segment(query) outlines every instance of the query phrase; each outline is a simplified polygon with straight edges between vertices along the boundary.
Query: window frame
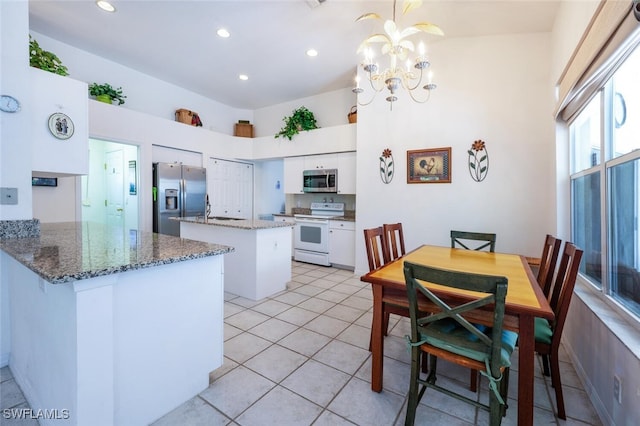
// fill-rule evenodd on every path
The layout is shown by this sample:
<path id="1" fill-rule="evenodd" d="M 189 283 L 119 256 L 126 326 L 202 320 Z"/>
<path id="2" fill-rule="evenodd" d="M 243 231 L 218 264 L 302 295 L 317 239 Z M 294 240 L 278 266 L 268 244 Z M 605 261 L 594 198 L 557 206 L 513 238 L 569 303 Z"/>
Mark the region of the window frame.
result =
<path id="1" fill-rule="evenodd" d="M 609 247 L 612 240 L 609 224 L 609 217 L 611 198 L 611 192 L 609 186 L 609 176 L 610 170 L 620 164 L 640 160 L 640 148 L 614 158 L 613 153 L 613 101 L 614 92 L 612 79 L 615 74 L 615 70 L 610 78 L 589 98 L 566 124 L 569 138 L 570 162 L 568 170 L 570 202 L 569 210 L 570 234 L 573 242 L 576 237 L 574 233 L 574 180 L 596 173 L 600 172 L 600 224 L 601 230 L 600 259 L 602 267 L 602 276 L 600 285 L 581 272 L 578 275 L 578 281 L 582 283 L 611 309 L 616 313 L 626 319 L 635 328 L 640 330 L 640 311 L 636 312 L 632 311 L 613 296 L 609 275 L 610 271 Z M 600 97 L 600 147 L 601 157 L 598 164 L 574 173 L 575 145 L 572 135 L 571 127 L 595 97 Z M 636 46 L 637 54 L 640 54 L 640 46 Z M 616 71 L 620 67 L 621 63 L 616 67 Z"/>

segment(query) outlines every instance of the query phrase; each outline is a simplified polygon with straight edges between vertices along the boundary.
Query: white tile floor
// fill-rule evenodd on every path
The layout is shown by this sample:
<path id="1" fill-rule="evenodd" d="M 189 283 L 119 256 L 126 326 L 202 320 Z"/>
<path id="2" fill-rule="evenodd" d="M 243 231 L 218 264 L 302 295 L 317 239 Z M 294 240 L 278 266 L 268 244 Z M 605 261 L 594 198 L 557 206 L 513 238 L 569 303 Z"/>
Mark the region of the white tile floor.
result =
<path id="1" fill-rule="evenodd" d="M 371 289 L 349 271 L 293 262 L 293 278 L 287 290 L 271 298 L 256 302 L 229 294 L 225 295 L 225 360 L 223 366 L 211 374 L 209 387 L 200 394 L 158 420 L 154 426 L 178 425 L 399 425 L 404 423 L 409 370 L 409 356 L 403 336 L 408 332 L 408 320 L 392 316 L 389 335 L 385 339 L 384 389 L 380 394 L 370 391 L 370 354 L 368 350 L 371 316 Z M 568 420 L 564 422 L 554 418 L 555 397 L 548 378 L 536 371 L 534 425 L 551 424 L 602 425 L 571 365 L 565 356 L 561 363 L 564 394 Z M 445 425 L 483 425 L 488 423 L 488 413 L 433 391 L 427 391 L 418 409 L 416 424 Z M 1 409 L 28 406 L 6 367 L 1 370 Z M 469 374 L 467 370 L 443 362 L 439 368 L 439 381 L 463 389 L 468 386 Z M 510 399 L 508 413 L 502 425 L 516 425 L 517 401 Z M 512 367 L 509 396 L 515 399 L 517 388 L 517 364 Z M 34 424 L 0 418 L 1 425 Z M 479 398 L 486 398 L 486 381 L 482 381 Z M 518 361 L 515 353 L 512 360 Z"/>

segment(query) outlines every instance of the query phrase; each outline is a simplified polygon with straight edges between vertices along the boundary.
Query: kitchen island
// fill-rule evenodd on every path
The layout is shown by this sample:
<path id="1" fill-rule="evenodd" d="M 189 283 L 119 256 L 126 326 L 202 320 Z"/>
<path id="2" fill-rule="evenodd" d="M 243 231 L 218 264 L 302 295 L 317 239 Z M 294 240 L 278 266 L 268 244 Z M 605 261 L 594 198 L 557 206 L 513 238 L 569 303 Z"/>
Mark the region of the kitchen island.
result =
<path id="1" fill-rule="evenodd" d="M 10 300 L 9 326 L 3 322 L 1 331 L 10 335 L 10 344 L 2 349 L 3 355 L 9 351 L 9 365 L 15 379 L 33 410 L 51 410 L 58 419 L 39 418 L 41 424 L 102 425 L 149 424 L 207 388 L 211 371 L 221 366 L 223 359 L 223 256 L 233 251 L 233 247 L 84 222 L 42 224 L 39 236 L 0 240 L 3 292 Z"/>
<path id="2" fill-rule="evenodd" d="M 292 224 L 288 223 L 260 220 L 209 219 L 190 217 L 175 220 L 180 220 L 180 237 L 209 242 L 233 245 L 236 251 L 224 257 L 224 287 L 227 292 L 253 300 L 259 300 L 284 290 L 291 279 L 291 241 Z"/>

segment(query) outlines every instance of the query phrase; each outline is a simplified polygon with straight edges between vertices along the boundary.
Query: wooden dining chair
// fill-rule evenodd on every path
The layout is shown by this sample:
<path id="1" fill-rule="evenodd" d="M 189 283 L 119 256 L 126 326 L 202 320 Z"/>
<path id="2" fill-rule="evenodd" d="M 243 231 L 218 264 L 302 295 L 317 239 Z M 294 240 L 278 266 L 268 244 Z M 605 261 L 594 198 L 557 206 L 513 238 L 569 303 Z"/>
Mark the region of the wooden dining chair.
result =
<path id="1" fill-rule="evenodd" d="M 385 240 L 390 258 L 389 260 L 394 260 L 402 256 L 406 253 L 404 240 L 402 223 L 395 223 L 393 224 L 384 224 L 383 229 Z"/>
<path id="2" fill-rule="evenodd" d="M 382 266 L 389 261 L 389 256 L 384 235 L 383 227 L 381 226 L 376 228 L 364 229 L 365 244 L 369 268 L 369 272 Z"/>
<path id="3" fill-rule="evenodd" d="M 548 300 L 550 299 L 550 292 L 552 284 L 557 261 L 562 241 L 547 233 L 545 239 L 541 257 L 538 259 L 527 258 L 527 262 L 532 266 L 532 270 L 537 270 L 537 280 L 544 293 Z"/>
<path id="4" fill-rule="evenodd" d="M 390 258 L 388 249 L 384 234 L 384 228 L 381 226 L 376 228 L 364 229 L 365 244 L 369 266 L 369 270 L 372 271 L 388 263 Z M 387 335 L 389 322 L 391 313 L 403 316 L 408 317 L 408 311 L 406 299 L 404 291 L 391 291 L 390 289 L 389 294 L 383 295 L 383 328 L 385 336 Z M 370 339 L 369 349 L 371 350 L 371 337 Z M 392 298 L 395 303 L 389 303 Z M 371 329 L 373 333 L 373 323 Z"/>
<path id="5" fill-rule="evenodd" d="M 553 321 L 535 317 L 535 351 L 542 356 L 544 375 L 549 376 L 549 364 L 550 362 L 552 385 L 555 391 L 558 418 L 565 420 L 566 416 L 560 375 L 559 358 L 559 350 L 561 337 L 573 292 L 578 271 L 583 252 L 570 242 L 566 242 L 562 255 L 551 295 L 550 304 L 555 316 Z"/>
<path id="6" fill-rule="evenodd" d="M 504 277 L 473 274 L 446 270 L 405 262 L 404 271 L 411 323 L 410 347 L 411 351 L 411 363 L 410 384 L 405 425 L 413 425 L 417 406 L 428 387 L 490 412 L 490 425 L 498 426 L 506 412 L 510 358 L 517 340 L 517 333 L 503 329 L 508 280 Z M 477 398 L 472 399 L 447 387 L 436 384 L 438 359 L 443 359 L 482 372 L 489 380 L 489 405 L 479 402 Z M 418 281 L 433 283 L 447 287 L 483 293 L 481 298 L 468 302 L 462 301 L 447 304 Z M 423 295 L 438 308 L 430 315 L 419 317 L 418 295 Z M 425 380 L 420 377 L 421 358 L 427 354 L 430 358 L 429 373 Z M 473 324 L 464 318 L 468 316 L 486 319 L 488 326 Z"/>
<path id="7" fill-rule="evenodd" d="M 496 234 L 494 233 L 485 233 L 451 230 L 450 234 L 451 240 L 451 248 L 460 247 L 469 250 L 474 250 L 479 251 L 487 249 L 491 252 L 495 252 Z M 472 242 L 476 243 L 473 245 L 470 243 Z"/>

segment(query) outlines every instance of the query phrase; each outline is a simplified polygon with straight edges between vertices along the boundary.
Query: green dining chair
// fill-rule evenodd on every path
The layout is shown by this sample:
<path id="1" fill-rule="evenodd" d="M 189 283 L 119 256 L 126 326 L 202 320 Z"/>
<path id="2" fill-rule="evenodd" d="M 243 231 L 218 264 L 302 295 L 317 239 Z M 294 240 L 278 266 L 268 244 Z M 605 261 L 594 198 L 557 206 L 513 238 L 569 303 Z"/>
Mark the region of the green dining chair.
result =
<path id="1" fill-rule="evenodd" d="M 535 350 L 542 357 L 544 374 L 549 377 L 549 362 L 551 366 L 551 373 L 552 385 L 555 391 L 558 418 L 565 420 L 566 418 L 560 373 L 559 360 L 559 350 L 561 337 L 573 292 L 583 252 L 570 242 L 566 242 L 560 261 L 550 300 L 550 305 L 554 312 L 554 320 L 550 322 L 541 318 L 535 318 L 534 328 L 535 332 Z"/>
<path id="2" fill-rule="evenodd" d="M 500 425 L 502 418 L 506 413 L 506 407 L 510 358 L 517 340 L 517 333 L 503 330 L 503 324 L 508 278 L 451 271 L 405 262 L 404 267 L 411 326 L 411 335 L 407 337 L 411 351 L 411 364 L 410 383 L 405 425 L 414 425 L 416 409 L 427 388 L 433 389 L 488 411 L 490 415 L 490 425 L 495 426 Z M 437 384 L 437 362 L 439 358 L 479 371 L 489 379 L 489 405 L 448 388 Z M 419 281 L 427 282 L 443 286 L 484 293 L 480 299 L 448 305 Z M 418 294 L 422 294 L 440 309 L 431 315 L 420 317 L 418 309 Z M 424 379 L 420 377 L 421 357 L 428 354 L 430 358 L 429 375 Z M 470 316 L 488 326 L 470 323 L 465 316 Z"/>
<path id="3" fill-rule="evenodd" d="M 450 230 L 451 248 L 462 248 L 468 250 L 484 251 L 488 249 L 489 252 L 495 252 L 496 234 L 494 233 L 486 233 Z M 477 392 L 478 378 L 478 372 L 472 370 L 470 374 L 470 384 L 469 389 L 474 392 Z"/>
<path id="4" fill-rule="evenodd" d="M 450 230 L 451 248 L 460 247 L 469 250 L 474 250 L 479 251 L 487 249 L 491 252 L 495 252 L 496 237 L 496 233 L 485 233 Z"/>

